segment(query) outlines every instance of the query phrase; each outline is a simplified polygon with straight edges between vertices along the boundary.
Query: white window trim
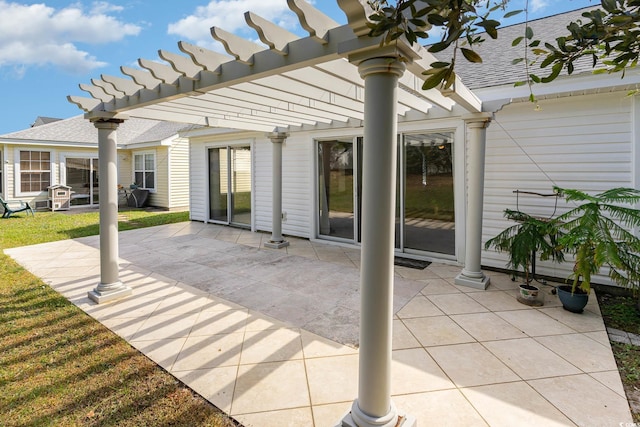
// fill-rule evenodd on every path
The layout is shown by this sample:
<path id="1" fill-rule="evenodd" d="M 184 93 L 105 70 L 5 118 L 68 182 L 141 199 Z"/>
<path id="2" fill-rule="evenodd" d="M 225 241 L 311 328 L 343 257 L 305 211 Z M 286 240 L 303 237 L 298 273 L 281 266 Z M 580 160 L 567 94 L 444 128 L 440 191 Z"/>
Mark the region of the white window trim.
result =
<path id="1" fill-rule="evenodd" d="M 153 169 L 154 177 L 154 188 L 148 188 L 141 186 L 138 188 L 149 190 L 150 193 L 156 193 L 158 186 L 158 156 L 156 150 L 148 150 L 144 151 L 138 151 L 132 153 L 132 162 L 131 169 L 132 173 L 131 182 L 135 183 L 136 166 L 135 161 L 135 157 L 141 155 L 148 155 L 150 154 L 154 156 L 154 171 Z M 143 158 L 143 166 L 144 164 L 144 156 Z M 146 172 L 146 168 L 143 172 Z"/>
<path id="2" fill-rule="evenodd" d="M 56 185 L 54 169 L 55 165 L 54 155 L 54 151 L 50 150 L 36 149 L 30 149 L 16 148 L 14 151 L 14 191 L 15 197 L 28 196 L 39 196 L 48 192 L 47 190 L 31 192 L 25 192 L 21 191 L 21 178 L 20 155 L 20 151 L 27 151 L 48 152 L 50 155 L 50 185 Z"/>

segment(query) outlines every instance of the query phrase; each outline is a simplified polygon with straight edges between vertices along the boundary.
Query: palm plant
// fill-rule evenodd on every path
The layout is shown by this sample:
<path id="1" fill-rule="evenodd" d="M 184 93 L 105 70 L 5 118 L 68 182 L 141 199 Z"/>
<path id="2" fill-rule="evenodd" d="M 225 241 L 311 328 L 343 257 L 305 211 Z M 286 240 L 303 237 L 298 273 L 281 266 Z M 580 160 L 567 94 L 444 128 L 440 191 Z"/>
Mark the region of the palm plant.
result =
<path id="1" fill-rule="evenodd" d="M 608 275 L 615 284 L 636 290 L 640 282 L 640 239 L 634 235 L 632 229 L 640 225 L 640 211 L 630 206 L 640 202 L 640 191 L 630 188 L 614 188 L 595 195 L 590 195 L 578 190 L 555 187 L 555 190 L 563 194 L 567 202 L 577 202 L 579 205 L 558 217 L 559 227 L 562 233 L 558 241 L 561 250 L 574 254 L 575 260 L 573 272 L 570 277 L 573 281 L 572 292 L 579 288 L 588 293 L 590 289 L 592 277 L 605 265 L 609 268 Z"/>
<path id="2" fill-rule="evenodd" d="M 504 214 L 506 218 L 517 223 L 507 228 L 497 235 L 487 241 L 485 245 L 486 249 L 493 248 L 499 252 L 508 253 L 509 257 L 507 267 L 517 272 L 521 267 L 525 277 L 525 284 L 529 283 L 529 274 L 532 257 L 534 253 L 538 255 L 542 261 L 551 259 L 561 263 L 564 259 L 564 254 L 559 248 L 557 242 L 559 232 L 556 219 L 538 218 L 517 210 L 505 209 Z"/>

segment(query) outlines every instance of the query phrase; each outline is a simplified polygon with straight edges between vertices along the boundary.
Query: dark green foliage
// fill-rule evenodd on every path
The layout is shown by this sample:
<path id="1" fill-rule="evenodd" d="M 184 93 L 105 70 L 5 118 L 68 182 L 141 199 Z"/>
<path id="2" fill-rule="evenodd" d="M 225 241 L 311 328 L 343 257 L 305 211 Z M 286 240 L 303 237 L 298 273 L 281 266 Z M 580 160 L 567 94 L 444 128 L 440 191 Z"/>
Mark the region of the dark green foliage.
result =
<path id="1" fill-rule="evenodd" d="M 426 73 L 427 77 L 423 86 L 424 91 L 440 86 L 450 88 L 455 80 L 455 72 L 456 54 L 460 51 L 467 61 L 478 63 L 482 62 L 482 58 L 473 50 L 473 46 L 481 43 L 485 40 L 476 33 L 481 32 L 494 39 L 498 37 L 499 21 L 490 18 L 491 12 L 504 9 L 509 0 L 397 0 L 394 5 L 386 0 L 369 0 L 369 4 L 374 12 L 370 17 L 370 37 L 381 37 L 381 45 L 395 42 L 403 35 L 410 44 L 429 37 L 427 32 L 434 26 L 443 28 L 443 34 L 440 40 L 429 47 L 429 52 L 436 53 L 454 46 L 453 54 L 450 62 L 440 62 Z M 504 16 L 513 16 L 521 11 L 513 11 Z"/>
<path id="2" fill-rule="evenodd" d="M 574 271 L 572 275 L 574 289 L 579 285 L 584 291 L 589 291 L 593 274 L 597 274 L 605 266 L 609 268 L 609 276 L 617 285 L 637 290 L 640 279 L 640 240 L 630 230 L 640 225 L 640 210 L 631 207 L 640 201 L 640 191 L 630 188 L 616 188 L 594 195 L 571 189 L 555 188 L 564 195 L 567 203 L 578 203 L 578 206 L 558 217 L 559 227 L 564 233 L 559 240 L 561 250 L 573 254 L 575 258 Z"/>
<path id="3" fill-rule="evenodd" d="M 509 254 L 509 260 L 507 267 L 517 271 L 521 269 L 525 274 L 525 279 L 528 283 L 529 269 L 533 252 L 542 260 L 553 260 L 561 263 L 564 259 L 564 253 L 558 249 L 557 240 L 559 232 L 556 221 L 543 218 L 538 218 L 519 211 L 505 209 L 504 216 L 517 224 L 509 227 L 493 238 L 487 241 L 485 245 L 486 249 L 493 248 L 500 252 L 505 252 Z"/>
<path id="4" fill-rule="evenodd" d="M 454 46 L 452 57 L 445 67 L 441 65 L 426 72 L 427 76 L 423 89 L 429 89 L 437 87 L 450 88 L 455 80 L 456 53 L 460 51 L 469 62 L 482 62 L 482 58 L 473 50 L 473 46 L 482 43 L 484 34 L 494 39 L 498 37 L 500 22 L 490 16 L 505 10 L 510 0 L 396 0 L 394 5 L 386 0 L 368 0 L 374 12 L 370 17 L 370 36 L 377 37 L 382 36 L 381 45 L 395 42 L 403 35 L 410 44 L 429 37 L 427 32 L 433 25 L 443 30 L 441 39 L 429 47 L 429 52 L 436 53 Z M 602 64 L 595 72 L 624 72 L 628 67 L 636 67 L 640 50 L 640 0 L 601 0 L 600 6 L 582 14 L 582 19 L 567 24 L 567 34 L 558 38 L 552 43 L 535 40 L 532 29 L 527 25 L 524 35 L 513 40 L 513 47 L 525 40 L 529 41 L 526 48 L 539 58 L 539 67 L 551 71 L 544 77 L 528 71 L 538 60 L 528 60 L 526 52 L 524 58 L 514 58 L 526 68 L 527 82 L 519 82 L 515 85 L 551 82 L 557 78 L 564 69 L 569 75 L 575 71 L 575 62 L 584 57 L 590 58 L 592 67 Z M 505 19 L 523 11 L 516 10 L 505 13 Z M 530 98 L 535 101 L 533 93 Z"/>

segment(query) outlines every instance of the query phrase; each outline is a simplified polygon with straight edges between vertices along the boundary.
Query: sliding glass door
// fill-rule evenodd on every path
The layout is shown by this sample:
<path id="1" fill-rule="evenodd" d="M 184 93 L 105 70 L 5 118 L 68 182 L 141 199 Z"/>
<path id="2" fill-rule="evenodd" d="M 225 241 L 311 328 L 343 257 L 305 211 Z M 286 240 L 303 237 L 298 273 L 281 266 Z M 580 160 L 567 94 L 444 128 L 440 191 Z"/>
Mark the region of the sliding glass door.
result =
<path id="1" fill-rule="evenodd" d="M 319 235 L 333 238 L 359 241 L 359 222 L 356 213 L 359 209 L 360 202 L 361 186 L 359 177 L 358 156 L 358 149 L 361 145 L 361 139 L 359 139 L 355 149 L 353 139 L 335 139 L 337 140 L 319 141 L 317 146 L 318 162 L 318 196 L 319 218 Z"/>
<path id="2" fill-rule="evenodd" d="M 212 148 L 208 149 L 209 171 L 209 216 L 212 221 L 247 227 L 251 227 L 251 193 L 252 187 L 251 164 L 251 150 L 249 146 L 225 146 L 227 147 Z"/>
<path id="3" fill-rule="evenodd" d="M 70 202 L 71 206 L 90 206 L 97 205 L 99 201 L 99 180 L 98 159 L 84 158 L 66 158 L 66 185 L 71 187 L 72 194 Z"/>
<path id="4" fill-rule="evenodd" d="M 398 199 L 400 206 L 398 210 L 402 215 L 398 218 L 402 239 L 397 245 L 403 250 L 413 250 L 455 255 L 455 221 L 454 198 L 453 161 L 452 143 L 453 135 L 450 131 L 426 134 L 404 135 L 400 159 L 400 187 L 401 193 Z"/>
<path id="5" fill-rule="evenodd" d="M 431 133 L 407 134 L 398 139 L 397 192 L 395 239 L 396 250 L 401 253 L 432 253 L 455 255 L 455 228 L 453 154 L 453 132 L 444 131 Z M 360 242 L 362 179 L 362 152 L 368 148 L 361 138 L 324 140 L 317 143 L 318 186 L 318 235 L 323 238 Z"/>

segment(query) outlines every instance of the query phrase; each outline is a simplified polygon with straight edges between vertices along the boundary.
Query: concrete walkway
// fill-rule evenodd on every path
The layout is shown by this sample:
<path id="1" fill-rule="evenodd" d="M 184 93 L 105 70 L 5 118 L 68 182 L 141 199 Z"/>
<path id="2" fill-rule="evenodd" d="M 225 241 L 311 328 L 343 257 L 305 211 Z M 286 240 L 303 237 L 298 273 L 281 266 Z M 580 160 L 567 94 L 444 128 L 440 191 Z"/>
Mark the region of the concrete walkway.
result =
<path id="1" fill-rule="evenodd" d="M 196 222 L 187 222 L 120 233 L 121 279 L 134 289 L 133 297 L 97 306 L 86 297 L 99 281 L 98 236 L 5 250 L 7 254 L 189 386 L 248 427 L 331 427 L 346 413 L 357 394 L 359 289 L 358 284 L 359 250 L 293 238 L 290 247 L 276 251 L 261 247 L 269 235 Z M 419 426 L 615 426 L 633 421 L 595 297 L 582 315 L 565 312 L 546 286 L 544 306 L 536 309 L 516 302 L 516 286 L 507 275 L 489 272 L 492 284 L 486 292 L 455 286 L 452 281 L 461 268 L 434 263 L 425 270 L 396 267 L 396 275 L 392 395 L 397 407 L 417 417 Z"/>

